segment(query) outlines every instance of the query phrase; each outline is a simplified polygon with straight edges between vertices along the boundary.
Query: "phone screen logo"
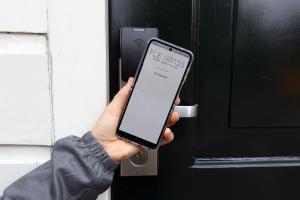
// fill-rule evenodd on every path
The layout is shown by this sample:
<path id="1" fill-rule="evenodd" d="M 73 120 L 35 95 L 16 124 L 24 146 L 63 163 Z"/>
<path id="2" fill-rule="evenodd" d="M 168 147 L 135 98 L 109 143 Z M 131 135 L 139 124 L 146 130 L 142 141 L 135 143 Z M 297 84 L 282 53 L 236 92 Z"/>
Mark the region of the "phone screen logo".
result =
<path id="1" fill-rule="evenodd" d="M 177 67 L 184 68 L 186 65 L 186 63 L 182 60 L 171 55 L 165 54 L 167 53 L 162 53 L 162 52 L 151 48 L 149 51 L 149 55 L 151 55 L 153 60 L 156 61 L 161 62 L 161 63 L 169 66 L 175 68 L 179 68 Z"/>

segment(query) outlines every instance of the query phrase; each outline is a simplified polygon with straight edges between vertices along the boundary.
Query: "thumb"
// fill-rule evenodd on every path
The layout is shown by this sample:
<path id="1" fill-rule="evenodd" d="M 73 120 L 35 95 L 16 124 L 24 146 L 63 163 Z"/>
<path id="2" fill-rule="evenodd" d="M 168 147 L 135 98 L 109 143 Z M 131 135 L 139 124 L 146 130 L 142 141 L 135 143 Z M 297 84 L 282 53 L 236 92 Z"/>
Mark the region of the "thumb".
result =
<path id="1" fill-rule="evenodd" d="M 122 112 L 129 95 L 133 81 L 133 79 L 134 78 L 130 77 L 126 85 L 122 87 L 119 91 L 114 97 L 110 104 L 108 105 L 109 109 L 111 109 L 118 115 L 120 115 Z"/>

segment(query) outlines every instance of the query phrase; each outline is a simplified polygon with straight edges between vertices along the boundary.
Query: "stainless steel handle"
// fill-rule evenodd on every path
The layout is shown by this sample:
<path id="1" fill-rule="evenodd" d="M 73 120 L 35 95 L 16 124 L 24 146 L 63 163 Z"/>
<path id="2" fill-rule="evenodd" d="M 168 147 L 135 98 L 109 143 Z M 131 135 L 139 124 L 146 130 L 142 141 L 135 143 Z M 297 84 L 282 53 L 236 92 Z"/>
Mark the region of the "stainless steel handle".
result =
<path id="1" fill-rule="evenodd" d="M 174 111 L 178 112 L 180 115 L 180 117 L 186 118 L 190 118 L 197 117 L 198 109 L 198 105 L 196 104 L 194 105 L 188 106 L 184 106 L 178 105 L 180 106 L 175 106 Z"/>

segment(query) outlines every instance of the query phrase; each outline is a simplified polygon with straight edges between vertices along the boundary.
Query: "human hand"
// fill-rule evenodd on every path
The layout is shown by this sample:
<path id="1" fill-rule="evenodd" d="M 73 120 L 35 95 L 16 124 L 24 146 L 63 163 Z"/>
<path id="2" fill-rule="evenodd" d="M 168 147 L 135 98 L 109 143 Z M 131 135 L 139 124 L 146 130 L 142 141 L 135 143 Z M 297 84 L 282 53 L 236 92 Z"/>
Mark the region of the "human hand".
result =
<path id="1" fill-rule="evenodd" d="M 127 83 L 114 97 L 112 101 L 108 105 L 100 117 L 95 126 L 92 130 L 92 134 L 102 146 L 106 151 L 107 153 L 113 160 L 118 161 L 128 158 L 135 154 L 139 151 L 139 146 L 121 139 L 116 136 L 116 131 L 122 112 L 127 100 L 133 82 L 133 78 L 129 78 Z M 161 141 L 161 145 L 169 143 L 174 139 L 174 135 L 170 129 L 166 128 Z M 168 123 L 168 127 L 173 125 L 178 121 L 180 117 L 178 112 L 172 112 L 169 119 Z M 175 103 L 177 106 L 180 102 L 180 99 L 178 97 Z"/>

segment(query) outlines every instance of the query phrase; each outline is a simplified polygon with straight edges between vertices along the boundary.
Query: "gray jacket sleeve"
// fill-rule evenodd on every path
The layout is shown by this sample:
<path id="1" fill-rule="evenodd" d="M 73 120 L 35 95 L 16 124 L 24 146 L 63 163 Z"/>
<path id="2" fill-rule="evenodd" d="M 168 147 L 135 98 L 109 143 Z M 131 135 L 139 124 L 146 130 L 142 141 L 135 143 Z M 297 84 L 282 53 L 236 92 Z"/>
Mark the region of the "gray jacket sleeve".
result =
<path id="1" fill-rule="evenodd" d="M 113 161 L 90 133 L 89 131 L 81 138 L 73 136 L 67 137 L 56 142 L 53 148 L 51 159 L 47 162 L 19 179 L 4 190 L 3 197 L 0 197 L 1 200 L 72 200 L 91 200 L 96 199 L 98 195 L 106 190 L 111 184 L 115 168 L 117 167 L 118 163 Z"/>

